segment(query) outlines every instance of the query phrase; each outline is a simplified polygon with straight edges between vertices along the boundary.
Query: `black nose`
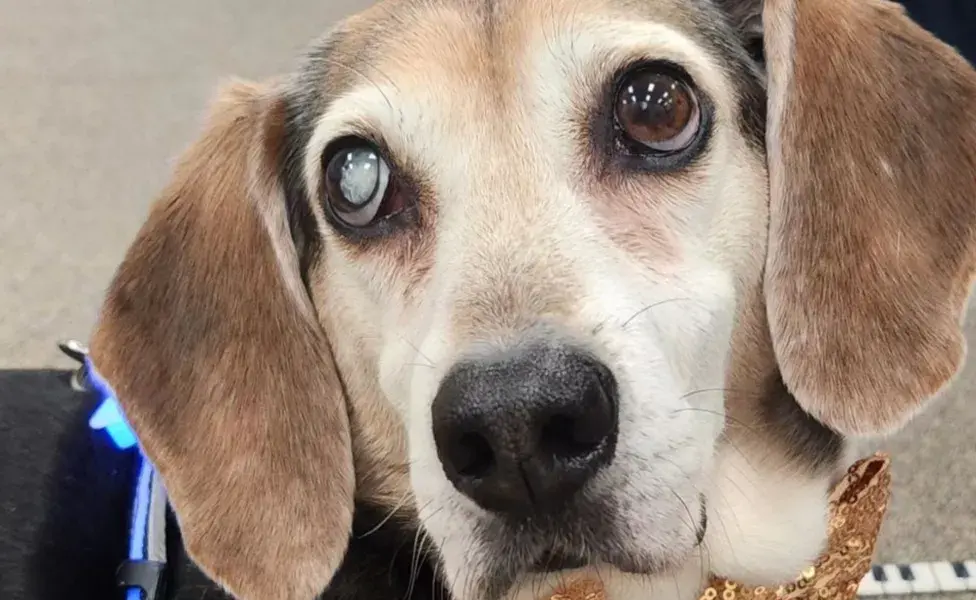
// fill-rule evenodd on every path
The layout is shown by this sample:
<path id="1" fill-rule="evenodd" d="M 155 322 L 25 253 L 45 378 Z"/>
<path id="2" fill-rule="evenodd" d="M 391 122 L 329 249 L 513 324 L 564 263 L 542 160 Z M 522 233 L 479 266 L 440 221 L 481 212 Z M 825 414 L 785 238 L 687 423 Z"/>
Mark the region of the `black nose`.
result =
<path id="1" fill-rule="evenodd" d="M 615 380 L 607 367 L 586 354 L 564 346 L 542 345 L 500 357 L 458 363 L 445 377 L 432 404 L 433 431 L 439 458 L 447 475 L 456 488 L 487 510 L 518 516 L 552 512 L 571 499 L 598 470 L 612 461 L 618 432 L 618 416 Z"/>

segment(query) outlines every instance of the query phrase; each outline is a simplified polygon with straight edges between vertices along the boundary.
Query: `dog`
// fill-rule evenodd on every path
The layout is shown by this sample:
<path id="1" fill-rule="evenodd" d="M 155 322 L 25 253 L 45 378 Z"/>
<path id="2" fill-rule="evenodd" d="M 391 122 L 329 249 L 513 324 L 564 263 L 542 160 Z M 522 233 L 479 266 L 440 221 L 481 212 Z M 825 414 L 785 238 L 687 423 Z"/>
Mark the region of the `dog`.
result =
<path id="1" fill-rule="evenodd" d="M 709 570 L 754 585 L 788 580 L 818 557 L 827 535 L 827 493 L 852 457 L 850 439 L 896 432 L 950 385 L 966 354 L 960 326 L 976 263 L 976 73 L 955 51 L 915 24 L 898 5 L 880 0 L 388 0 L 344 21 L 315 44 L 292 75 L 264 83 L 232 81 L 218 95 L 201 136 L 185 153 L 110 284 L 91 343 L 94 363 L 114 388 L 146 454 L 162 474 L 183 548 L 199 582 L 176 587 L 177 598 L 224 591 L 241 600 L 392 597 L 532 600 L 577 571 L 599 575 L 612 599 L 695 598 Z"/>

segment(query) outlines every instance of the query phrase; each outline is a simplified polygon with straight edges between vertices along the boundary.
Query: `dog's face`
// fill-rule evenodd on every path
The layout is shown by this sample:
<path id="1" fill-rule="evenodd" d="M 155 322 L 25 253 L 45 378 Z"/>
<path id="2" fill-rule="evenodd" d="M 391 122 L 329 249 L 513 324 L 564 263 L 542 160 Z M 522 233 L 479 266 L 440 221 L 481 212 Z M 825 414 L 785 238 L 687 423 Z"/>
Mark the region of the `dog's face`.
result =
<path id="1" fill-rule="evenodd" d="M 240 84 L 224 94 L 202 139 L 191 149 L 120 269 L 93 340 L 94 360 L 113 384 L 148 452 L 164 475 L 190 551 L 208 573 L 244 599 L 306 599 L 324 589 L 343 554 L 354 500 L 380 505 L 420 523 L 445 583 L 458 600 L 531 599 L 568 569 L 593 569 L 606 578 L 613 598 L 627 599 L 679 588 L 692 597 L 706 568 L 757 581 L 787 576 L 817 555 L 825 534 L 825 492 L 842 458 L 840 436 L 895 429 L 945 385 L 962 360 L 959 320 L 973 269 L 976 77 L 963 61 L 886 3 L 843 0 L 615 0 L 403 0 L 378 5 L 330 32 L 292 78 L 263 87 Z"/>
<path id="2" fill-rule="evenodd" d="M 352 399 L 371 398 L 376 410 L 394 411 L 403 428 L 410 493 L 458 599 L 503 592 L 529 572 L 598 561 L 640 576 L 688 561 L 704 533 L 705 498 L 716 444 L 724 423 L 722 391 L 739 292 L 759 280 L 765 241 L 767 189 L 758 116 L 761 78 L 743 47 L 708 38 L 707 26 L 722 17 L 716 10 L 683 3 L 554 3 L 549 2 L 439 3 L 395 11 L 379 7 L 331 35 L 331 51 L 300 77 L 327 99 L 305 106 L 308 94 L 295 102 L 309 142 L 301 144 L 303 189 L 315 190 L 312 211 L 323 248 L 309 282 L 318 314 L 323 318 Z M 378 417 L 370 413 L 362 427 L 371 428 Z"/>
<path id="3" fill-rule="evenodd" d="M 372 400 L 362 428 L 374 427 L 377 409 L 402 425 L 404 453 L 394 460 L 409 465 L 407 488 L 458 598 L 478 597 L 474 590 L 505 591 L 525 573 L 596 561 L 642 576 L 687 561 L 703 535 L 706 495 L 716 443 L 724 425 L 722 392 L 739 293 L 758 281 L 764 254 L 767 203 L 761 120 L 748 113 L 762 109 L 761 77 L 743 47 L 708 38 L 705 27 L 721 18 L 717 11 L 683 3 L 556 3 L 549 2 L 443 3 L 395 11 L 380 7 L 332 34 L 326 60 L 313 63 L 300 79 L 328 97 L 307 107 L 308 94 L 295 101 L 308 141 L 300 145 L 303 189 L 314 190 L 313 212 L 322 258 L 311 270 L 310 286 L 352 398 Z"/>

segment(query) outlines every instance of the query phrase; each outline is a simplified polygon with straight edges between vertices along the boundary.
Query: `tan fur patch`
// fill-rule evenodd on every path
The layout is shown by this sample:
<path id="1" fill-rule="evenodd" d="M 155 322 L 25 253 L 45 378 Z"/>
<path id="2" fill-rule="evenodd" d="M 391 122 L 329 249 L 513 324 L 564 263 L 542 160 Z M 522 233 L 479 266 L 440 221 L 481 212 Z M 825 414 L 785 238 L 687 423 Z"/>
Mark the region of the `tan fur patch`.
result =
<path id="1" fill-rule="evenodd" d="M 252 148 L 260 140 L 263 115 L 274 115 L 275 91 L 241 83 L 223 91 L 204 133 L 183 158 L 112 282 L 92 342 L 92 355 L 102 374 L 112 383 L 148 455 L 160 471 L 177 514 L 189 553 L 210 576 L 243 600 L 306 600 L 320 593 L 343 557 L 351 524 L 353 480 L 345 402 L 327 342 L 318 324 L 310 321 L 285 284 L 298 273 L 283 271 L 269 232 L 261 213 L 278 193 L 266 187 L 249 189 L 272 178 L 253 173 Z M 263 148 L 275 148 L 274 140 L 264 139 Z"/>

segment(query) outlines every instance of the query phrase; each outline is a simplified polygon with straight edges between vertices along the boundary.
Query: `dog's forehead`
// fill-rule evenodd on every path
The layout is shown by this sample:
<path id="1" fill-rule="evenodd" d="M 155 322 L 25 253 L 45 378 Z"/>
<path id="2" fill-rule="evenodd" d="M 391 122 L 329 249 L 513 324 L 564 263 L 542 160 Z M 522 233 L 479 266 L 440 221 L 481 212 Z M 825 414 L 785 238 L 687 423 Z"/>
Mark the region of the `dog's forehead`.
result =
<path id="1" fill-rule="evenodd" d="M 299 75 L 294 102 L 296 140 L 310 158 L 321 152 L 329 138 L 373 132 L 404 162 L 420 161 L 409 166 L 422 173 L 434 167 L 430 163 L 464 165 L 464 160 L 442 160 L 447 156 L 520 155 L 571 151 L 568 128 L 576 128 L 613 71 L 638 59 L 659 58 L 681 63 L 705 87 L 727 95 L 729 83 L 747 78 L 737 76 L 742 60 L 725 19 L 711 0 L 387 0 L 343 21 L 314 48 Z M 440 159 L 426 150 L 440 148 Z M 312 162 L 305 165 L 306 173 L 315 172 Z"/>
<path id="2" fill-rule="evenodd" d="M 402 36 L 417 33 L 424 35 L 436 30 L 442 37 L 457 34 L 494 36 L 534 28 L 546 23 L 565 22 L 567 18 L 594 14 L 611 17 L 667 22 L 680 27 L 694 29 L 701 27 L 701 18 L 710 14 L 714 7 L 712 0 L 385 0 L 347 19 L 340 29 L 348 33 L 383 32 L 388 40 L 395 42 Z M 438 28 L 438 17 L 447 17 L 463 30 L 443 31 Z"/>
<path id="3" fill-rule="evenodd" d="M 671 28 L 706 46 L 716 46 L 718 12 L 711 0 L 386 0 L 344 21 L 325 38 L 315 55 L 328 60 L 313 61 L 320 82 L 326 82 L 329 96 L 338 96 L 367 77 L 381 77 L 379 83 L 393 86 L 425 74 L 450 74 L 463 81 L 470 77 L 499 79 L 514 66 L 525 62 L 525 55 L 541 43 L 552 53 L 558 41 L 580 36 L 595 24 L 612 22 L 653 23 Z"/>

